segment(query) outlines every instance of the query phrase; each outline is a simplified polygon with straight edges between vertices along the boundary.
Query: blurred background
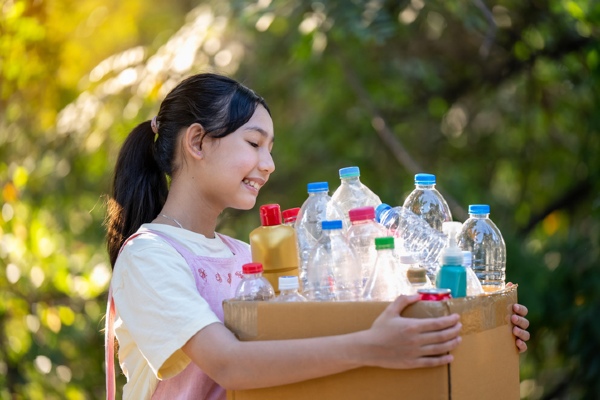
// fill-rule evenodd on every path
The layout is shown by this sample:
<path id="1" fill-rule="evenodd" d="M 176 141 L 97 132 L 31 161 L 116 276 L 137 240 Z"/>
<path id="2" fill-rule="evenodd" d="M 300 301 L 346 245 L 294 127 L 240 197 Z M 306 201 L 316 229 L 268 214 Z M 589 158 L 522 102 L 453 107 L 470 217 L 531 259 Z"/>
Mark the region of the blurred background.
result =
<path id="1" fill-rule="evenodd" d="M 361 170 L 361 180 L 390 205 L 401 205 L 413 186 L 415 172 L 435 173 L 439 190 L 451 206 L 455 221 L 465 221 L 468 204 L 486 203 L 508 246 L 507 279 L 519 284 L 519 300 L 529 308 L 532 334 L 528 352 L 521 356 L 521 398 L 526 399 L 600 399 L 600 2 L 575 0 L 408 0 L 296 1 L 292 0 L 147 2 L 142 0 L 1 0 L 0 9 L 0 399 L 100 399 L 104 397 L 103 322 L 110 271 L 104 240 L 105 195 L 110 191 L 112 169 L 121 144 L 132 127 L 156 114 L 162 97 L 188 74 L 211 71 L 230 75 L 260 93 L 271 107 L 277 137 L 274 153 L 277 169 L 252 211 L 224 213 L 219 230 L 246 241 L 250 231 L 259 225 L 258 205 L 278 202 L 283 209 L 300 206 L 307 196 L 306 183 L 328 180 L 332 193 L 339 184 L 338 168 L 357 165 Z"/>

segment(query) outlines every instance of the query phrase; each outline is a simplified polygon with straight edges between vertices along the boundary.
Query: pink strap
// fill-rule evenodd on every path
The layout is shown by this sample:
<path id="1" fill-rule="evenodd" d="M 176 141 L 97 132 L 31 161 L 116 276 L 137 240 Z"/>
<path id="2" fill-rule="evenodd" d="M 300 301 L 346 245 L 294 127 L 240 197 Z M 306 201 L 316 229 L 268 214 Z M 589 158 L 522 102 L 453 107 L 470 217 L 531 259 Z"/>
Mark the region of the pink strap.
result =
<path id="1" fill-rule="evenodd" d="M 109 286 L 106 317 L 105 338 L 105 345 L 106 387 L 106 394 L 107 400 L 114 400 L 116 391 L 115 386 L 116 386 L 115 379 L 114 346 L 115 337 L 114 336 L 114 328 L 115 308 L 112 293 L 112 287 Z"/>

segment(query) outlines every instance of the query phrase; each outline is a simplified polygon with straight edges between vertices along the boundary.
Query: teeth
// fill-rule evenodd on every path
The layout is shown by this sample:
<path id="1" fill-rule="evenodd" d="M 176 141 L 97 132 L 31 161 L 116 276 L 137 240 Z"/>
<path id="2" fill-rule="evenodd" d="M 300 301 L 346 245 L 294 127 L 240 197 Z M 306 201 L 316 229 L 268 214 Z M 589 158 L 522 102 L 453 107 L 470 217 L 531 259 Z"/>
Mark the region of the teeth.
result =
<path id="1" fill-rule="evenodd" d="M 261 187 L 255 182 L 247 180 L 249 179 L 244 179 L 243 182 L 244 183 L 248 185 L 253 187 L 258 190 Z"/>

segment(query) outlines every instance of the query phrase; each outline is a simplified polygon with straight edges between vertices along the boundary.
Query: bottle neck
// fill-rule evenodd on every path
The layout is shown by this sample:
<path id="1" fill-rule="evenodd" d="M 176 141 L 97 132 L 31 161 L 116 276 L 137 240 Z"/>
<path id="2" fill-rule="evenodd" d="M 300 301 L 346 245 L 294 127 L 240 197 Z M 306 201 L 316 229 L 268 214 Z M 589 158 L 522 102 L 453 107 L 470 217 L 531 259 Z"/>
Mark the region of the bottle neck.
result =
<path id="1" fill-rule="evenodd" d="M 243 279 L 254 279 L 262 277 L 262 272 L 260 273 L 248 273 L 250 274 L 244 273 L 243 275 Z"/>
<path id="2" fill-rule="evenodd" d="M 491 214 L 469 214 L 469 216 L 470 218 L 483 219 L 489 218 L 489 215 Z"/>
<path id="3" fill-rule="evenodd" d="M 435 184 L 415 184 L 416 188 L 416 189 L 431 190 L 435 189 Z"/>

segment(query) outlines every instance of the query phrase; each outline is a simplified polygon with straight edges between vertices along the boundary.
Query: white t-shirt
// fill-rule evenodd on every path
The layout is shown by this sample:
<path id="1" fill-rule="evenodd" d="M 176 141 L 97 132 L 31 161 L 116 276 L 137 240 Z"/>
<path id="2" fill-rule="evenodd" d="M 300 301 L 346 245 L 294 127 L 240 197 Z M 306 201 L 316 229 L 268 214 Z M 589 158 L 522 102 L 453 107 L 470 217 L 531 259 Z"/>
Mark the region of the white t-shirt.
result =
<path id="1" fill-rule="evenodd" d="M 116 311 L 114 328 L 119 344 L 119 363 L 128 380 L 123 389 L 123 399 L 150 399 L 160 379 L 166 379 L 180 373 L 191 361 L 180 349 L 189 339 L 206 326 L 221 322 L 198 292 L 192 273 L 184 258 L 169 244 L 159 237 L 142 235 L 128 242 L 124 247 L 116 262 L 111 282 Z M 144 224 L 143 228 L 165 233 L 185 246 L 195 255 L 222 258 L 233 257 L 232 252 L 218 235 L 211 239 L 194 232 L 161 224 Z"/>

